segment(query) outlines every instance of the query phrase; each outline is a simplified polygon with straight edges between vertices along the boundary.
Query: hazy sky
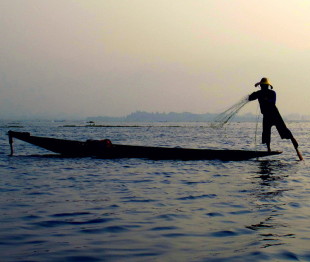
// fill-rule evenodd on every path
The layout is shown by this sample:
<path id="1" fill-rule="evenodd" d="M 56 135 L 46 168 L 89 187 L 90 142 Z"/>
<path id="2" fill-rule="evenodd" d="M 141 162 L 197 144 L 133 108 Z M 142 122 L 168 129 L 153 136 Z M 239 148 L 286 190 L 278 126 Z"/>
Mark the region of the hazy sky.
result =
<path id="1" fill-rule="evenodd" d="M 138 110 L 153 112 L 182 112 L 186 111 L 194 113 L 220 112 L 255 90 L 254 85 L 261 77 L 268 76 L 273 84 L 278 96 L 277 104 L 283 114 L 295 113 L 310 114 L 310 0 L 0 0 L 0 118 L 10 118 L 36 116 L 63 117 L 77 116 L 81 117 L 105 115 L 112 116 L 122 116 Z M 241 112 L 255 112 L 257 103 L 253 102 Z"/>

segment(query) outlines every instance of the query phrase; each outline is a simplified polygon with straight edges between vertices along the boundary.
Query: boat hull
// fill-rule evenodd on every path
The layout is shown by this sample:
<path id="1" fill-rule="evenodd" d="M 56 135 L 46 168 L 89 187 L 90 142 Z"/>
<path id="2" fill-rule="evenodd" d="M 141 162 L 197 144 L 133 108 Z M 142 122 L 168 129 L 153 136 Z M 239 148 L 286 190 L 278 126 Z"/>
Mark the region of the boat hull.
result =
<path id="1" fill-rule="evenodd" d="M 84 142 L 72 140 L 68 140 L 34 136 L 30 135 L 30 133 L 9 131 L 8 134 L 12 145 L 13 141 L 13 137 L 48 150 L 66 157 L 94 157 L 106 159 L 121 158 L 143 158 L 159 160 L 211 160 L 216 159 L 230 161 L 236 161 L 281 154 L 281 152 L 277 151 L 268 152 L 266 151 L 231 150 L 198 149 L 182 148 L 156 147 L 111 144 L 108 140 L 88 140 Z"/>

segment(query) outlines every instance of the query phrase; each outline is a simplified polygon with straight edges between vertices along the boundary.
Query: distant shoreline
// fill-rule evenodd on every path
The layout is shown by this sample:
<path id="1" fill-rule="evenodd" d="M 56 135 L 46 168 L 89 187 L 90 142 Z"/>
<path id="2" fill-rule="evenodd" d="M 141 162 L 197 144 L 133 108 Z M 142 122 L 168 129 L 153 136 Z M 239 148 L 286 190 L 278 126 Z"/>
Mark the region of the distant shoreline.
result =
<path id="1" fill-rule="evenodd" d="M 138 111 L 123 117 L 111 117 L 107 116 L 87 117 L 86 120 L 88 121 L 99 122 L 213 122 L 218 115 L 214 113 L 198 114 L 191 113 L 187 112 L 179 113 L 172 112 L 168 113 L 153 113 L 141 111 Z M 257 122 L 257 115 L 250 113 L 246 113 L 248 114 L 234 116 L 231 122 Z M 306 116 L 295 114 L 291 114 L 283 117 L 285 121 L 289 121 L 310 122 L 310 116 Z"/>
<path id="2" fill-rule="evenodd" d="M 48 117 L 40 116 L 24 116 L 8 118 L 1 118 L 0 121 L 9 121 L 13 122 L 26 121 L 87 121 L 90 125 L 94 125 L 98 122 L 214 122 L 216 117 L 220 114 L 213 113 L 197 114 L 188 112 L 178 113 L 174 112 L 166 113 L 157 113 L 141 111 L 137 111 L 126 116 L 117 117 L 105 116 L 91 116 L 87 117 L 67 116 Z M 251 113 L 241 115 L 237 115 L 232 118 L 230 122 L 257 122 L 258 116 Z M 289 115 L 283 115 L 284 121 L 309 122 L 310 120 L 310 115 L 291 114 Z M 262 117 L 259 113 L 260 120 Z"/>

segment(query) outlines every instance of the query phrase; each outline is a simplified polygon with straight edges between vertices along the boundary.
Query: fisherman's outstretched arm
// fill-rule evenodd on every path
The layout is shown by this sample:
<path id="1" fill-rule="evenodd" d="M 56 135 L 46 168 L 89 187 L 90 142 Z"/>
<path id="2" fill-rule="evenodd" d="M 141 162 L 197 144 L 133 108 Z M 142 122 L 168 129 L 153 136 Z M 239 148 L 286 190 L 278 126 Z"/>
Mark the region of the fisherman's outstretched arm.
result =
<path id="1" fill-rule="evenodd" d="M 248 96 L 248 100 L 251 101 L 258 99 L 258 95 L 257 92 L 254 92 Z"/>

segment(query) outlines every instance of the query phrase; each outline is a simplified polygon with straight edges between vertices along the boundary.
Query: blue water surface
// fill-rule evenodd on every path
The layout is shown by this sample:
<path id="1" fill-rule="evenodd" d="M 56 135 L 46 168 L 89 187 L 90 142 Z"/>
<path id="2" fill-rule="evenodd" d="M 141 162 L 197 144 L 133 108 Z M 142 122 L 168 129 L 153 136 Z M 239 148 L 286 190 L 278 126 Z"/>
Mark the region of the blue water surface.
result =
<path id="1" fill-rule="evenodd" d="M 300 162 L 290 140 L 281 140 L 274 129 L 272 136 L 272 149 L 284 151 L 279 155 L 239 162 L 214 160 L 202 161 L 158 161 L 143 159 L 120 159 L 106 160 L 91 158 L 62 158 L 51 153 L 18 140 L 14 140 L 15 156 L 9 157 L 10 149 L 6 134 L 8 130 L 27 131 L 34 135 L 79 140 L 110 138 L 113 143 L 140 145 L 203 148 L 265 150 L 264 145 L 259 145 L 261 127 L 256 131 L 256 123 L 233 123 L 221 130 L 213 129 L 206 123 L 97 123 L 101 126 L 86 127 L 84 122 L 65 121 L 61 122 L 43 121 L 0 121 L 0 245 L 1 261 L 173 261 L 310 261 L 310 145 L 309 138 L 310 123 L 287 123 L 298 141 L 305 160 Z"/>

